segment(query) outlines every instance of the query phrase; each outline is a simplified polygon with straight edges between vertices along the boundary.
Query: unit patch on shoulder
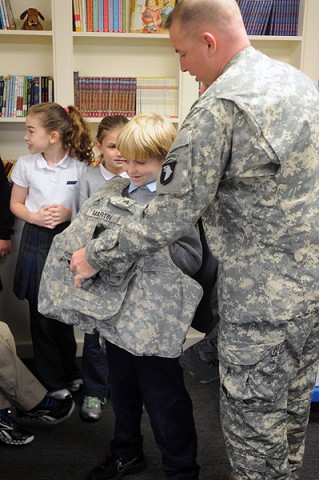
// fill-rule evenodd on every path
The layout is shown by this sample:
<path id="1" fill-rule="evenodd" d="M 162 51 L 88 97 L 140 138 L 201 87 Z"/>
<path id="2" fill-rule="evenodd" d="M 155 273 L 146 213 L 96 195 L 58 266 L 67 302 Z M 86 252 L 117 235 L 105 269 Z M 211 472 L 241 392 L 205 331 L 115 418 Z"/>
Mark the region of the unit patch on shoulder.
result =
<path id="1" fill-rule="evenodd" d="M 168 160 L 162 167 L 160 178 L 160 182 L 162 185 L 166 185 L 171 182 L 173 178 L 176 165 L 177 161 L 175 160 Z"/>

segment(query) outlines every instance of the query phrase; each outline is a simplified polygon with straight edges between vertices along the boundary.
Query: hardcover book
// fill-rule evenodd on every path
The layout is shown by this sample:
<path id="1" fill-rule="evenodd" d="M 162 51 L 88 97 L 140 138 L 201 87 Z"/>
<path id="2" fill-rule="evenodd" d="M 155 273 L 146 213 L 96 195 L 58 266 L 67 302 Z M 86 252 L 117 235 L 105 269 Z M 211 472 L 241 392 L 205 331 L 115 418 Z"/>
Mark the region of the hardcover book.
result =
<path id="1" fill-rule="evenodd" d="M 165 23 L 168 16 L 175 6 L 175 0 L 130 0 L 130 18 L 129 31 L 135 33 L 141 33 L 156 34 L 167 33 L 168 31 L 165 27 Z"/>

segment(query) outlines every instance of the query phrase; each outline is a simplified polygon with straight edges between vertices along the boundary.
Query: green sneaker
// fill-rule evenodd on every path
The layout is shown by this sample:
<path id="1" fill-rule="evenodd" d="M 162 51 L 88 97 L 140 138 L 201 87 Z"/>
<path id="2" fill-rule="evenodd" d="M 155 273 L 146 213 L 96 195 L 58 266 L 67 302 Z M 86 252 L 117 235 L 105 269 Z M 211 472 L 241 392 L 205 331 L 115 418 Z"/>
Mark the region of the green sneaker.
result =
<path id="1" fill-rule="evenodd" d="M 106 399 L 104 398 L 101 399 L 97 397 L 89 396 L 84 396 L 84 397 L 80 413 L 81 418 L 85 421 L 90 422 L 98 421 L 102 416 L 102 408 L 106 403 Z"/>

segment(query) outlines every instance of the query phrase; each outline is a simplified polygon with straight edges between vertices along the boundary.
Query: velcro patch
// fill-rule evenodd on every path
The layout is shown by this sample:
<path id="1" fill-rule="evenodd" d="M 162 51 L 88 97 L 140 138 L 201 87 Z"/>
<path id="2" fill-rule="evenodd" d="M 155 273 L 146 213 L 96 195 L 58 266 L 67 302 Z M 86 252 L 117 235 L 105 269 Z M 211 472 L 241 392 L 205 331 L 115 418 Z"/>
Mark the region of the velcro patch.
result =
<path id="1" fill-rule="evenodd" d="M 129 198 L 120 196 L 115 196 L 117 197 L 110 197 L 109 201 L 111 205 L 124 209 L 127 209 L 136 204 L 137 203 L 133 200 Z"/>

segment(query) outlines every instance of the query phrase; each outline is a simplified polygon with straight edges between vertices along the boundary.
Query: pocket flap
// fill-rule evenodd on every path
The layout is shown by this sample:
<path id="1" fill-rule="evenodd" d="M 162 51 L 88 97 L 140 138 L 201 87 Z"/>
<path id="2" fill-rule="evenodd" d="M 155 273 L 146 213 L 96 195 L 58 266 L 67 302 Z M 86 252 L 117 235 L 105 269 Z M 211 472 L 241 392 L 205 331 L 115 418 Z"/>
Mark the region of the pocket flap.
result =
<path id="1" fill-rule="evenodd" d="M 283 342 L 285 338 L 284 334 L 280 334 L 276 340 L 277 341 L 266 342 L 258 344 L 250 342 L 237 342 L 232 341 L 231 345 L 219 339 L 218 343 L 219 355 L 219 359 L 224 362 L 235 365 L 254 365 L 256 364 L 267 356 L 272 352 L 277 356 L 278 348 Z"/>

